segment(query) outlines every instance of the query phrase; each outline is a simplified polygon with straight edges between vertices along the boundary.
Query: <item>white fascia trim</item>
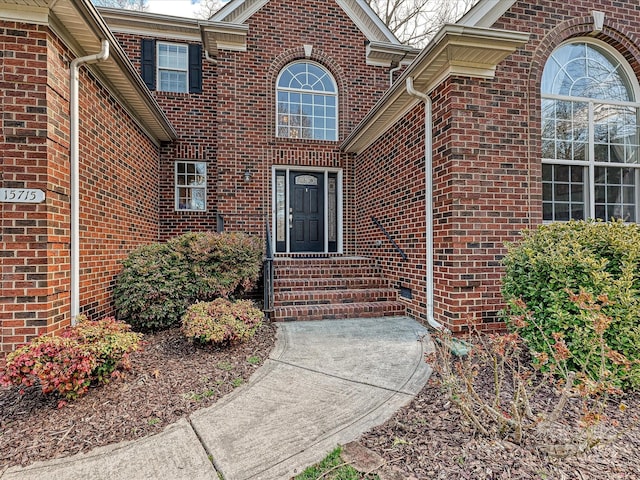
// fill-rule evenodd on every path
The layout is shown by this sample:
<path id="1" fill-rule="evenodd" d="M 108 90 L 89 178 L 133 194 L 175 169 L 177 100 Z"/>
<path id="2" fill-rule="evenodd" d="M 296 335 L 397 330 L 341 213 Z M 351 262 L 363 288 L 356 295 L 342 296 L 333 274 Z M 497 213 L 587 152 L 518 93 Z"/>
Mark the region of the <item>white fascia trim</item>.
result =
<path id="1" fill-rule="evenodd" d="M 210 21 L 228 21 L 227 18 L 236 10 L 244 4 L 251 3 L 247 8 L 237 16 L 232 19 L 233 23 L 243 23 L 247 20 L 261 8 L 268 3 L 269 0 L 239 0 L 236 2 L 231 1 L 210 18 Z"/>
<path id="2" fill-rule="evenodd" d="M 48 25 L 49 9 L 40 7 L 32 6 L 3 4 L 0 10 L 0 20 L 14 22 L 20 22 L 41 25 Z"/>
<path id="3" fill-rule="evenodd" d="M 475 5 L 455 23 L 459 25 L 482 27 L 490 27 L 510 8 L 515 4 L 516 0 L 481 0 Z"/>
<path id="4" fill-rule="evenodd" d="M 396 38 L 365 1 L 361 0 L 335 0 L 336 2 L 356 25 L 360 31 L 364 33 L 368 40 L 373 41 L 379 41 L 383 40 L 365 23 L 360 15 L 349 5 L 354 1 L 365 15 L 374 23 L 384 37 L 385 40 L 392 44 L 401 45 L 400 41 Z"/>

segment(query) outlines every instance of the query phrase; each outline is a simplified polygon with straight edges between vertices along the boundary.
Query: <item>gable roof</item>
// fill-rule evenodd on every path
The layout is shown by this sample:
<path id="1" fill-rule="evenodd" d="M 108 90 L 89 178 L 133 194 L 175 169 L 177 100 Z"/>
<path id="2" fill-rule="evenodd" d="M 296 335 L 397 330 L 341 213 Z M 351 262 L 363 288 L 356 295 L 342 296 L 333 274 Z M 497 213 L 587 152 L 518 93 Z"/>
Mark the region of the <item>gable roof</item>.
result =
<path id="1" fill-rule="evenodd" d="M 367 38 L 370 41 L 387 42 L 395 44 L 400 44 L 400 42 L 364 0 L 335 0 L 336 2 L 354 22 Z M 254 14 L 269 2 L 269 0 L 231 0 L 218 11 L 209 20 L 216 21 L 238 23 L 244 23 Z"/>
<path id="2" fill-rule="evenodd" d="M 75 56 L 82 56 L 99 52 L 102 40 L 108 40 L 110 45 L 110 53 L 108 60 L 85 66 L 94 73 L 100 82 L 155 143 L 177 139 L 177 133 L 136 70 L 103 19 L 89 0 L 0 0 L 0 18 L 49 26 L 62 40 Z"/>
<path id="3" fill-rule="evenodd" d="M 519 47 L 528 42 L 529 34 L 496 29 L 482 28 L 454 24 L 444 26 L 420 54 L 412 64 L 408 66 L 400 77 L 373 107 L 360 123 L 342 143 L 341 148 L 347 152 L 361 153 L 421 100 L 408 93 L 406 83 L 408 76 L 414 80 L 414 89 L 428 94 L 447 77 L 454 75 L 479 78 L 493 78 L 498 64 Z"/>
<path id="4" fill-rule="evenodd" d="M 367 64 L 387 67 L 399 65 L 401 63 L 407 64 L 418 55 L 419 50 L 401 43 L 370 7 L 365 0 L 333 0 L 354 23 L 367 39 Z M 230 0 L 209 19 L 213 22 L 222 22 L 236 24 L 244 24 L 257 12 L 263 7 L 268 4 L 270 0 Z"/>
<path id="5" fill-rule="evenodd" d="M 481 0 L 477 3 L 456 22 L 459 25 L 482 27 L 490 27 L 510 8 L 515 4 L 517 0 Z"/>

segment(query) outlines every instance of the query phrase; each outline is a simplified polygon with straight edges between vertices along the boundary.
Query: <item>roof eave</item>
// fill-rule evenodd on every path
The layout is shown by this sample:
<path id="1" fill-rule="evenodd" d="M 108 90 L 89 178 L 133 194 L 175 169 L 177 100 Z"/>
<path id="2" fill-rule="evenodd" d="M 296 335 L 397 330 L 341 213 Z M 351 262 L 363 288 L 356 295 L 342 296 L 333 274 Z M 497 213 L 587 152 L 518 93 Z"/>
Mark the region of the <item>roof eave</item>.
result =
<path id="1" fill-rule="evenodd" d="M 50 5 L 50 12 L 52 29 L 55 23 L 74 39 L 82 37 L 82 43 L 75 44 L 77 56 L 99 52 L 101 48 L 101 40 L 107 40 L 110 44 L 110 55 L 106 61 L 96 63 L 87 67 L 92 69 L 101 81 L 148 135 L 158 143 L 175 140 L 178 136 L 174 128 L 148 89 L 137 71 L 104 20 L 92 4 L 85 0 L 58 0 Z M 92 33 L 87 37 L 87 31 Z"/>
<path id="2" fill-rule="evenodd" d="M 341 148 L 348 152 L 359 153 L 369 146 L 417 102 L 416 98 L 408 94 L 405 85 L 407 77 L 413 77 L 415 90 L 428 93 L 447 78 L 452 75 L 479 78 L 494 78 L 497 65 L 518 48 L 528 42 L 529 34 L 500 30 L 462 26 L 457 24 L 444 26 L 436 36 L 377 103 L 348 137 L 341 143 Z"/>
<path id="3" fill-rule="evenodd" d="M 414 60 L 419 54 L 421 50 L 406 45 L 398 44 L 392 44 L 385 42 L 378 42 L 370 41 L 366 47 L 366 61 L 367 65 L 388 67 L 394 67 L 402 64 L 408 64 Z"/>
<path id="4" fill-rule="evenodd" d="M 502 17 L 507 10 L 512 7 L 516 0 L 480 0 L 455 23 L 461 25 L 483 27 L 487 28 L 493 26 L 498 19 Z"/>

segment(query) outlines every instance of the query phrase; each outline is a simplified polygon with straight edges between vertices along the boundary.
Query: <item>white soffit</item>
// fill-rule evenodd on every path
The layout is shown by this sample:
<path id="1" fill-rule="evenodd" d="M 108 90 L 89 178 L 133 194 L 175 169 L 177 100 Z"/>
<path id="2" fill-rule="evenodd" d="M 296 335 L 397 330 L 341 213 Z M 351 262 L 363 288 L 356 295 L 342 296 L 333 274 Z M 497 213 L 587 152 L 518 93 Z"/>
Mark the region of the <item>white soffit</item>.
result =
<path id="1" fill-rule="evenodd" d="M 427 94 L 448 77 L 452 75 L 481 78 L 493 78 L 498 64 L 517 49 L 528 41 L 529 34 L 492 29 L 460 26 L 456 24 L 444 26 L 432 41 L 377 103 L 356 128 L 342 143 L 342 147 L 345 151 L 359 153 L 372 143 L 409 110 L 418 100 L 406 92 L 405 81 L 406 77 L 414 77 L 414 89 Z"/>

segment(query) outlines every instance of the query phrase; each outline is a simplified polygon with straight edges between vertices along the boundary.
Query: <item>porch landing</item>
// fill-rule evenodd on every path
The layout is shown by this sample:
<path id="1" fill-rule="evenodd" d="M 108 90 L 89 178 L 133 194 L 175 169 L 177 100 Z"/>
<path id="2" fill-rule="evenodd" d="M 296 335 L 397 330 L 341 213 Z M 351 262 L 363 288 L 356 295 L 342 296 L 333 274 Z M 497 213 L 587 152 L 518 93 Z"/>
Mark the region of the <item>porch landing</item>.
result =
<path id="1" fill-rule="evenodd" d="M 403 302 L 398 299 L 398 294 L 381 275 L 380 270 L 375 261 L 369 258 L 356 256 L 330 256 L 326 257 L 312 256 L 298 256 L 296 257 L 275 257 L 274 262 L 274 310 L 272 316 L 273 321 L 316 320 L 397 316 L 405 315 L 406 308 Z"/>

